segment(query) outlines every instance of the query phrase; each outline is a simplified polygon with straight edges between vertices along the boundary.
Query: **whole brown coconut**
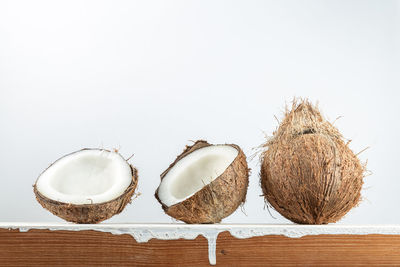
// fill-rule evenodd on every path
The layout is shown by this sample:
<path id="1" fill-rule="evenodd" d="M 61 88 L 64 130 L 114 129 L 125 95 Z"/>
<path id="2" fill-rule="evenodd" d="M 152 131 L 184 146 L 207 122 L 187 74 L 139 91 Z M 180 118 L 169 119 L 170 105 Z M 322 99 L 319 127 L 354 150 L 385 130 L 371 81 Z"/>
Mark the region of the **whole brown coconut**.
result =
<path id="1" fill-rule="evenodd" d="M 206 147 L 230 146 L 236 149 L 238 153 L 233 161 L 225 170 L 221 175 L 188 198 L 176 204 L 168 206 L 159 198 L 159 190 L 161 186 L 156 190 L 155 196 L 162 206 L 165 213 L 174 218 L 191 224 L 198 223 L 216 223 L 220 221 L 231 214 L 237 209 L 239 205 L 245 202 L 248 185 L 249 169 L 247 164 L 245 155 L 239 146 L 233 144 L 225 145 L 212 145 L 205 141 L 201 140 L 195 142 L 192 146 L 187 146 L 185 149 L 169 167 L 168 169 L 161 174 L 161 182 L 168 173 L 180 161 L 192 153 Z"/>
<path id="2" fill-rule="evenodd" d="M 300 224 L 325 224 L 338 221 L 352 208 L 358 204 L 363 181 L 364 168 L 357 157 L 343 140 L 342 136 L 334 126 L 323 118 L 318 109 L 306 100 L 299 101 L 294 100 L 290 111 L 286 110 L 285 117 L 271 139 L 263 146 L 267 149 L 261 155 L 261 185 L 265 198 L 272 206 L 276 210 L 287 219 Z"/>
<path id="3" fill-rule="evenodd" d="M 34 193 L 38 202 L 39 202 L 42 207 L 48 210 L 55 215 L 67 221 L 83 224 L 91 224 L 98 223 L 120 213 L 131 200 L 132 196 L 134 193 L 138 183 L 138 170 L 128 163 L 131 172 L 131 181 L 129 185 L 119 197 L 102 203 L 84 204 L 78 204 L 66 203 L 61 201 L 57 201 L 46 196 L 39 191 L 37 185 L 38 181 L 42 175 L 44 173 L 56 163 L 65 157 L 84 151 L 103 151 L 109 153 L 116 153 L 118 152 L 113 152 L 103 149 L 84 149 L 71 153 L 61 158 L 48 167 L 39 177 L 34 186 Z"/>

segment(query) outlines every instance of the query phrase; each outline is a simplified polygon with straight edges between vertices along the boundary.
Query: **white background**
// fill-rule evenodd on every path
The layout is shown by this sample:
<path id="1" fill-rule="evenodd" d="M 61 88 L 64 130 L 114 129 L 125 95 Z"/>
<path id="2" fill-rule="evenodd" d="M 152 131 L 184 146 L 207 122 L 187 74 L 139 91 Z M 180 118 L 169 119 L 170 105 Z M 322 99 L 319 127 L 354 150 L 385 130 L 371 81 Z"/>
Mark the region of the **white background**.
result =
<path id="1" fill-rule="evenodd" d="M 332 121 L 341 116 L 336 124 L 346 138 L 352 139 L 351 148 L 356 152 L 371 147 L 360 156 L 363 161 L 368 160 L 368 168 L 373 174 L 365 179 L 362 202 L 340 222 L 361 224 L 400 223 L 400 193 L 399 94 L 400 1 L 392 1 L 135 1 L 0 1 L 0 221 L 63 221 L 41 207 L 35 200 L 32 187 L 38 175 L 51 163 L 65 154 L 86 147 L 118 148 L 126 158 L 135 153 L 131 161 L 140 171 L 139 191 L 143 194 L 120 214 L 106 222 L 174 222 L 163 211 L 153 195 L 160 181 L 159 176 L 191 140 L 206 139 L 213 143 L 237 143 L 249 157 L 255 152 L 251 149 L 264 142 L 264 133 L 270 135 L 277 125 L 274 115 L 281 119 L 284 106 L 295 96 L 306 97 L 319 104 L 325 116 Z M 255 159 L 248 164 L 253 168 L 244 214 L 240 209 L 222 222 L 227 223 L 288 223 L 277 212 L 271 211 L 276 220 L 265 210 L 259 182 L 259 165 Z"/>

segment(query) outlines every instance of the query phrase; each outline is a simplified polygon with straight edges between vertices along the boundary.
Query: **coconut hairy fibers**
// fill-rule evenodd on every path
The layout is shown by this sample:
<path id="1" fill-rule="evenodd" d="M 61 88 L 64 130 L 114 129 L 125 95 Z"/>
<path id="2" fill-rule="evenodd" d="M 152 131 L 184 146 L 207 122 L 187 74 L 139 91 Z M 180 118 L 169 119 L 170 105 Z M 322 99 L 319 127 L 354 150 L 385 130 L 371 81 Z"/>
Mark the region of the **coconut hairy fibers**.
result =
<path id="1" fill-rule="evenodd" d="M 293 100 L 291 110 L 286 109 L 284 118 L 271 138 L 263 145 L 264 150 L 261 156 L 261 185 L 265 199 L 269 202 L 271 206 L 287 219 L 300 224 L 325 224 L 338 221 L 351 209 L 359 203 L 365 168 L 357 157 L 352 151 L 336 127 L 324 119 L 317 107 L 306 100 Z"/>

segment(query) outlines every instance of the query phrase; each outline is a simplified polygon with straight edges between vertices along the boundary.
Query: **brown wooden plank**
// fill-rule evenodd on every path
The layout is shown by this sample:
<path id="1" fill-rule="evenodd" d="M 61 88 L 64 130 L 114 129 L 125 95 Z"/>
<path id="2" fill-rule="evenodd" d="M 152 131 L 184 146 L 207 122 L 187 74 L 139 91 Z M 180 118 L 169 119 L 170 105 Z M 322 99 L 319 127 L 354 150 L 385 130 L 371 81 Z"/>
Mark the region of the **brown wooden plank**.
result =
<path id="1" fill-rule="evenodd" d="M 229 233 L 225 232 L 219 235 L 217 246 L 217 262 L 229 266 L 239 265 L 248 266 L 354 266 L 363 266 L 367 265 L 384 266 L 400 266 L 400 236 L 394 235 L 329 235 L 307 236 L 300 238 L 290 238 L 282 236 L 271 236 L 255 237 L 247 239 L 233 239 Z"/>
<path id="2" fill-rule="evenodd" d="M 151 240 L 147 243 L 137 243 L 130 235 L 116 235 L 93 231 L 64 231 L 32 230 L 20 233 L 16 230 L 0 229 L 0 266 L 156 266 L 208 266 L 208 247 L 206 239 L 200 236 L 194 240 Z M 247 239 L 237 239 L 231 236 L 227 231 L 219 235 L 217 243 L 217 266 L 362 266 L 366 265 L 385 266 L 400 266 L 400 236 L 394 235 L 330 235 L 308 236 L 300 238 L 289 238 L 282 236 L 271 236 L 255 237 Z"/>
<path id="3" fill-rule="evenodd" d="M 116 235 L 94 231 L 65 231 L 31 230 L 29 232 L 21 233 L 16 230 L 8 230 L 0 229 L 0 266 L 108 266 L 112 265 L 119 266 L 167 266 L 166 262 L 172 266 L 184 265 L 191 266 L 208 265 L 208 247 L 207 242 L 204 237 L 199 236 L 196 240 L 171 240 L 165 241 L 153 239 L 146 243 L 137 243 L 130 235 Z"/>

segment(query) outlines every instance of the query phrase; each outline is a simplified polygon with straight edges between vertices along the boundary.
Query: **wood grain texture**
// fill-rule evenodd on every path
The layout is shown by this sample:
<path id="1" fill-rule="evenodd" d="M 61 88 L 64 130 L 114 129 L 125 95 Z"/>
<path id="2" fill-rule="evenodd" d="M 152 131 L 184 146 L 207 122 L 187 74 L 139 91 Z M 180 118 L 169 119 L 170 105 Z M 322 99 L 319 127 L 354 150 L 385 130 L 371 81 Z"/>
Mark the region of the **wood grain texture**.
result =
<path id="1" fill-rule="evenodd" d="M 166 266 L 208 266 L 208 248 L 207 241 L 202 235 L 193 240 L 151 240 L 147 243 L 137 243 L 130 235 L 116 235 L 93 231 L 64 231 L 32 230 L 20 233 L 16 230 L 0 229 L 0 266 Z M 255 237 L 247 239 L 237 239 L 231 236 L 227 231 L 219 235 L 217 243 L 217 266 L 363 266 L 367 265 L 384 266 L 400 266 L 400 236 L 396 235 L 330 235 L 308 236 L 300 238 L 289 238 L 282 236 L 271 236 Z"/>

